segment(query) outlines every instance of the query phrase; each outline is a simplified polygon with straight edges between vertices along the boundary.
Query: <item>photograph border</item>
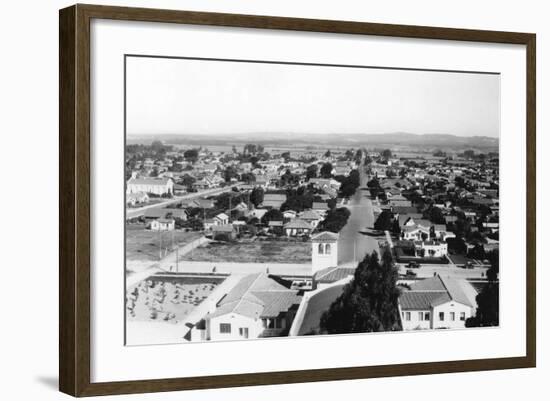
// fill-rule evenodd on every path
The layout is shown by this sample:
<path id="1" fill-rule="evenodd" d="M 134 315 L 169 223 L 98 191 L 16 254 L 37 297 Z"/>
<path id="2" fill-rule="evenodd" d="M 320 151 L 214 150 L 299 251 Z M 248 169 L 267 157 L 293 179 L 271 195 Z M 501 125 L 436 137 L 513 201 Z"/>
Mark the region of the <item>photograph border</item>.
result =
<path id="1" fill-rule="evenodd" d="M 59 391 L 75 396 L 86 396 L 167 391 L 353 379 L 536 367 L 536 89 L 536 34 L 341 21 L 136 8 L 76 4 L 61 10 L 59 16 L 59 284 Z M 526 49 L 526 143 L 527 147 L 526 194 L 526 355 L 521 357 L 479 359 L 470 360 L 286 371 L 163 379 L 91 383 L 91 328 L 90 299 L 91 295 L 90 232 L 90 24 L 93 19 L 173 23 L 199 25 L 365 35 L 525 45 Z"/>

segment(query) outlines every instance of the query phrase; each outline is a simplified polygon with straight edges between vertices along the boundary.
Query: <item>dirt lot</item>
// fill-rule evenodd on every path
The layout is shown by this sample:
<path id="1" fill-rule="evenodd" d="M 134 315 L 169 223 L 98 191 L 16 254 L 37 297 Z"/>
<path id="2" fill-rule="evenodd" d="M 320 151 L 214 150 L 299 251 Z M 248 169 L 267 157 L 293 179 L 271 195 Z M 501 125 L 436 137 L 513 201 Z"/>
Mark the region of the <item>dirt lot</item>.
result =
<path id="1" fill-rule="evenodd" d="M 201 283 L 187 283 L 183 280 L 169 280 L 165 281 L 157 280 L 146 280 L 139 283 L 136 287 L 129 289 L 126 297 L 127 317 L 129 320 L 146 321 L 168 321 L 177 322 L 185 319 L 188 314 L 205 299 L 207 298 L 217 285 L 217 283 L 205 281 Z"/>
<path id="2" fill-rule="evenodd" d="M 161 237 L 158 231 L 154 231 L 146 229 L 144 224 L 126 224 L 126 257 L 127 261 L 159 261 Z M 182 246 L 200 237 L 201 232 L 187 232 L 176 230 L 172 232 L 162 232 L 162 245 L 163 257 L 167 250 L 170 251 L 172 246 L 172 234 L 173 232 L 174 243 L 178 243 Z"/>
<path id="3" fill-rule="evenodd" d="M 265 241 L 257 241 L 248 243 L 226 243 L 216 242 L 204 245 L 187 254 L 184 259 L 191 261 L 224 262 L 263 263 L 307 263 L 311 262 L 311 244 L 308 242 Z"/>

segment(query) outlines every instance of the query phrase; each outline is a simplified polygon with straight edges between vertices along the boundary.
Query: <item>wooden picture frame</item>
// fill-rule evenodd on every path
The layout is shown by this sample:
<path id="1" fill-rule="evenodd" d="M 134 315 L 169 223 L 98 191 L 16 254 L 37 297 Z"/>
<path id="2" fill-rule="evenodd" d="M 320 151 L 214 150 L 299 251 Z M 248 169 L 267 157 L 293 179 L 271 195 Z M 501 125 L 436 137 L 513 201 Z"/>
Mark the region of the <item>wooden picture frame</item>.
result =
<path id="1" fill-rule="evenodd" d="M 59 91 L 60 95 L 59 112 L 60 135 L 59 212 L 60 233 L 59 238 L 60 276 L 59 309 L 59 387 L 62 392 L 75 396 L 87 396 L 275 384 L 337 380 L 533 367 L 536 363 L 536 277 L 535 268 L 536 234 L 536 143 L 535 134 L 536 108 L 535 104 L 536 38 L 534 34 L 355 22 L 196 12 L 86 5 L 79 4 L 61 10 L 59 15 L 60 47 Z M 90 21 L 95 18 L 104 19 L 283 30 L 431 39 L 526 45 L 527 94 L 527 117 L 526 122 L 527 158 L 526 275 L 526 357 L 502 358 L 324 369 L 301 371 L 260 372 L 249 374 L 92 383 L 90 379 L 91 345 L 90 322 L 90 173 Z"/>

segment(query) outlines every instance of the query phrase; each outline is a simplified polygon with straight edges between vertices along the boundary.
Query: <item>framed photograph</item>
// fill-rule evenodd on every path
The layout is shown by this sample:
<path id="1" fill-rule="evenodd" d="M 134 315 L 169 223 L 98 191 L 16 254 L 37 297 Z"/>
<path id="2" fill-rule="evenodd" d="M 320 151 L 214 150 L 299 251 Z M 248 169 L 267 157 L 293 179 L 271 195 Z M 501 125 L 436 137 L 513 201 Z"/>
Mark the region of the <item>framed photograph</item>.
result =
<path id="1" fill-rule="evenodd" d="M 60 390 L 74 396 L 87 396 L 534 367 L 536 362 L 535 265 L 535 34 L 86 5 L 76 5 L 60 11 Z"/>

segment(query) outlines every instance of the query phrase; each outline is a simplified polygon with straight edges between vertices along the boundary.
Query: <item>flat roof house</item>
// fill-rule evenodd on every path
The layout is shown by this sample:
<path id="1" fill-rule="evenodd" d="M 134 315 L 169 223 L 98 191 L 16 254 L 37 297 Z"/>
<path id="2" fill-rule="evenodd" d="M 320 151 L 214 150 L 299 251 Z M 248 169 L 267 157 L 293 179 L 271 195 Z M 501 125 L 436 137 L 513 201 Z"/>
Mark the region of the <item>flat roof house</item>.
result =
<path id="1" fill-rule="evenodd" d="M 265 194 L 264 197 L 262 205 L 263 208 L 269 208 L 280 209 L 280 208 L 284 202 L 286 202 L 287 198 L 286 194 Z"/>

